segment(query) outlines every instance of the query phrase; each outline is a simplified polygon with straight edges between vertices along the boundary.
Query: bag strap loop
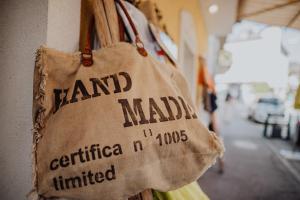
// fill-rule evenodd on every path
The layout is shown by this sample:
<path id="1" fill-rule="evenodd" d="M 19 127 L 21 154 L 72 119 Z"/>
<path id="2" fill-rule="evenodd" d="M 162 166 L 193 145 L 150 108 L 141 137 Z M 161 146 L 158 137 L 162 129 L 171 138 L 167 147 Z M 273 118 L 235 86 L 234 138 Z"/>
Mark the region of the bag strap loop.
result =
<path id="1" fill-rule="evenodd" d="M 93 57 L 91 45 L 91 37 L 92 31 L 94 24 L 94 16 L 93 16 L 90 21 L 89 24 L 86 40 L 86 44 L 84 49 L 81 53 L 81 62 L 85 67 L 89 67 L 93 65 Z"/>

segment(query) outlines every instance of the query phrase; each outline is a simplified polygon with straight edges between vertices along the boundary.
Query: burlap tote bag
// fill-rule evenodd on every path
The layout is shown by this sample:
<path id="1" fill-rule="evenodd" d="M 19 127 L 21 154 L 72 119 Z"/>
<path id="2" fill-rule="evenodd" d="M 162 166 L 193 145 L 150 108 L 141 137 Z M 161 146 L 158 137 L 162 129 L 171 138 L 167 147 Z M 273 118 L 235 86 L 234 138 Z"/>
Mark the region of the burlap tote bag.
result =
<path id="1" fill-rule="evenodd" d="M 218 156 L 222 154 L 223 148 L 218 138 L 204 127 L 197 117 L 196 110 L 189 93 L 186 81 L 180 71 L 171 65 L 160 63 L 147 54 L 134 27 L 136 38 L 135 45 L 123 42 L 91 52 L 69 54 L 45 47 L 41 47 L 37 52 L 34 80 L 34 102 L 33 106 L 34 128 L 34 194 L 40 199 L 55 197 L 86 200 L 116 200 L 125 199 L 148 188 L 164 191 L 172 190 L 194 181 L 210 167 Z M 125 7 L 117 1 L 124 10 Z M 133 22 L 128 18 L 132 27 Z"/>

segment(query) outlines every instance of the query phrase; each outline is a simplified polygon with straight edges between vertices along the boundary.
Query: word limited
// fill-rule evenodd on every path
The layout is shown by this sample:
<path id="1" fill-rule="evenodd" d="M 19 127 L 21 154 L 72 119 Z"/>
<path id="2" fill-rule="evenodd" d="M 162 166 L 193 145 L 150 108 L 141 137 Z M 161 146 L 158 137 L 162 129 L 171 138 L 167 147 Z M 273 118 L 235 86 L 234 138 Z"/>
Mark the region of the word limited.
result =
<path id="1" fill-rule="evenodd" d="M 122 148 L 120 144 L 115 144 L 111 146 L 106 146 L 102 147 L 98 144 L 94 144 L 84 148 L 80 148 L 75 152 L 68 155 L 63 155 L 59 158 L 53 159 L 50 163 L 50 170 L 53 171 L 57 170 L 60 168 L 67 168 L 72 166 L 107 158 L 122 155 L 123 153 Z M 111 181 L 116 179 L 116 173 L 115 166 L 111 165 L 108 169 L 100 171 L 95 171 L 89 170 L 80 172 L 74 176 L 68 177 L 61 175 L 53 178 L 53 183 L 55 190 L 63 190 L 70 189 L 79 188 L 101 183 L 105 181 Z"/>

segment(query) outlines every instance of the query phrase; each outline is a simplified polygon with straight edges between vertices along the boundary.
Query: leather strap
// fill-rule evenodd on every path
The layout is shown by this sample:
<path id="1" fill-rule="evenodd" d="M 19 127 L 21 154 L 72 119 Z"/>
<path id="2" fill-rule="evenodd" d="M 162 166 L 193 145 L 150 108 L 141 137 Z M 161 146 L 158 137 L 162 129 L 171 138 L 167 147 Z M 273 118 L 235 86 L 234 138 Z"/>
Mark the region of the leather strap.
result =
<path id="1" fill-rule="evenodd" d="M 118 13 L 118 20 L 120 35 L 120 40 L 121 42 L 125 42 L 125 33 L 126 35 L 125 30 L 125 26 L 123 21 L 122 20 L 120 15 Z"/>
<path id="2" fill-rule="evenodd" d="M 130 25 L 130 26 L 132 29 L 135 36 L 135 43 L 138 51 L 142 56 L 146 57 L 148 54 L 145 48 L 144 49 L 144 45 L 140 38 L 139 34 L 133 22 L 131 17 L 128 12 L 125 6 L 122 1 L 123 0 L 114 0 L 117 2 L 124 13 Z"/>

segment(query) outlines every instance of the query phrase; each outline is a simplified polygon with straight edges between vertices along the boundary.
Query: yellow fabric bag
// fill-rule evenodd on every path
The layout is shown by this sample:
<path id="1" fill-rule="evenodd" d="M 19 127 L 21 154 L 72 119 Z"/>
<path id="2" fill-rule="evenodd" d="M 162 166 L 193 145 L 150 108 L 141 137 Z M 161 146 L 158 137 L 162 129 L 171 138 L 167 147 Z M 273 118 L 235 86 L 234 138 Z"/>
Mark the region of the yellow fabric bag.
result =
<path id="1" fill-rule="evenodd" d="M 176 190 L 171 191 L 167 192 L 161 192 L 155 191 L 153 192 L 154 200 L 209 200 L 209 199 L 206 194 L 205 194 L 197 183 L 198 182 L 194 182 L 192 183 L 187 185 Z"/>
<path id="2" fill-rule="evenodd" d="M 297 90 L 294 103 L 294 108 L 296 109 L 300 109 L 300 84 L 297 89 Z"/>

